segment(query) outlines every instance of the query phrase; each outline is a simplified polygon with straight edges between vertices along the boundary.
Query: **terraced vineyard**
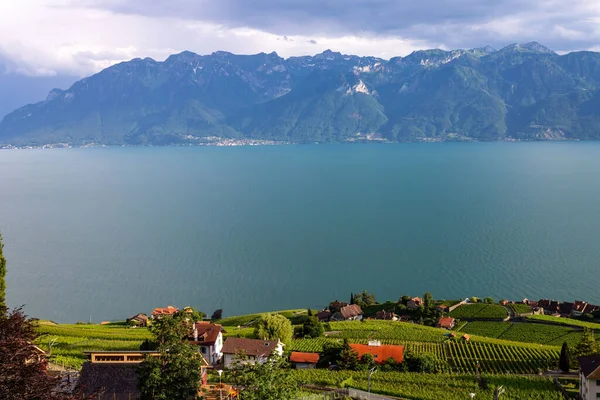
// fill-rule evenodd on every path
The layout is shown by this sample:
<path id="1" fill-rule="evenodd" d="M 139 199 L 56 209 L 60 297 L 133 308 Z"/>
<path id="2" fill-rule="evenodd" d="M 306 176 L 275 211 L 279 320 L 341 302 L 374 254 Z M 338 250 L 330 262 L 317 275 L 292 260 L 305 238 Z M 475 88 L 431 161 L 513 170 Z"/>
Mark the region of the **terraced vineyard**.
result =
<path id="1" fill-rule="evenodd" d="M 384 372 L 380 372 L 371 376 L 371 386 L 372 392 L 391 396 L 423 400 L 463 400 L 469 398 L 469 393 L 476 393 L 476 398 L 489 399 L 493 398 L 493 387 L 503 385 L 507 392 L 502 396 L 502 400 L 559 400 L 563 397 L 555 390 L 551 381 L 546 378 L 515 376 L 500 376 L 496 375 L 484 376 L 489 383 L 489 388 L 485 390 L 479 389 L 473 374 L 431 374 Z M 290 372 L 299 383 L 314 384 L 333 387 L 339 387 L 343 384 L 358 389 L 367 390 L 367 374 L 361 372 L 319 370 L 294 370 Z"/>
<path id="2" fill-rule="evenodd" d="M 446 344 L 449 354 L 448 360 L 453 372 L 464 373 L 471 373 L 476 372 L 478 363 L 481 371 L 485 373 L 502 373 L 525 374 L 536 373 L 540 369 L 545 369 L 556 364 L 558 360 L 559 354 L 558 350 L 549 350 L 551 349 L 538 350 L 526 347 L 506 346 L 482 343 L 454 343 L 450 342 Z"/>
<path id="3" fill-rule="evenodd" d="M 475 304 L 467 304 L 459 307 L 450 313 L 453 318 L 464 319 L 493 319 L 502 320 L 508 316 L 508 313 L 505 307 L 495 304 L 489 304 L 477 303 Z"/>
<path id="4" fill-rule="evenodd" d="M 527 316 L 527 320 L 534 321 L 548 322 L 554 324 L 579 327 L 586 327 L 600 332 L 600 324 L 591 322 L 582 321 L 570 318 L 566 318 L 556 317 L 548 315 L 535 315 L 531 316 Z"/>
<path id="5" fill-rule="evenodd" d="M 334 322 L 330 323 L 332 330 L 341 332 L 337 337 L 352 339 L 367 339 L 371 338 L 380 340 L 389 339 L 409 341 L 428 342 L 441 342 L 446 340 L 447 331 L 440 329 L 413 324 L 390 321 L 366 321 L 362 322 L 352 321 Z"/>
<path id="6" fill-rule="evenodd" d="M 570 346 L 574 346 L 581 340 L 581 328 L 577 327 L 536 323 L 480 321 L 473 321 L 461 328 L 461 332 L 476 335 L 512 341 L 530 343 L 535 343 L 553 346 L 561 346 L 563 342 L 567 342 Z M 600 330 L 596 335 L 600 338 Z"/>

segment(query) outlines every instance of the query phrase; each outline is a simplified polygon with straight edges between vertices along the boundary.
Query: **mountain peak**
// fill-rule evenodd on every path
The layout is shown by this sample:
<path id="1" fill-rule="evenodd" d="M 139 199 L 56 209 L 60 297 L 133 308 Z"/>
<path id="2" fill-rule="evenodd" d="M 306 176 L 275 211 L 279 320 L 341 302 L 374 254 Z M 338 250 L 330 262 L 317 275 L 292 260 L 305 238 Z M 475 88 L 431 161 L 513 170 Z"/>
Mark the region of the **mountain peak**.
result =
<path id="1" fill-rule="evenodd" d="M 520 44 L 519 47 L 523 48 L 540 53 L 551 54 L 555 54 L 555 52 L 547 47 L 535 41 L 531 41 L 523 44 Z"/>

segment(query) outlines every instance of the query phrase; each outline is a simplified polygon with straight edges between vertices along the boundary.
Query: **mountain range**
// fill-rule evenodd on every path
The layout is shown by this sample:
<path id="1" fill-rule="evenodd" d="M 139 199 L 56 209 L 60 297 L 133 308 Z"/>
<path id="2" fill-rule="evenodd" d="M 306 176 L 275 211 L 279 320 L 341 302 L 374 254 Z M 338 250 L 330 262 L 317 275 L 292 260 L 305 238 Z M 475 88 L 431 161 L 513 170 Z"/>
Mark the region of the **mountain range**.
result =
<path id="1" fill-rule="evenodd" d="M 200 143 L 211 138 L 253 139 L 303 143 L 369 140 L 404 141 L 439 140 L 531 140 L 600 139 L 600 52 L 578 52 L 560 55 L 536 42 L 510 45 L 497 51 L 489 47 L 466 50 L 425 50 L 387 60 L 342 54 L 328 50 L 314 56 L 282 58 L 275 54 L 237 55 L 221 51 L 203 56 L 188 52 L 173 55 L 162 62 L 147 58 L 120 63 L 75 83 L 67 90 L 52 89 L 44 101 L 22 107 L 5 116 L 0 125 L 0 144 L 34 145 L 53 143 L 127 145 L 160 145 Z"/>

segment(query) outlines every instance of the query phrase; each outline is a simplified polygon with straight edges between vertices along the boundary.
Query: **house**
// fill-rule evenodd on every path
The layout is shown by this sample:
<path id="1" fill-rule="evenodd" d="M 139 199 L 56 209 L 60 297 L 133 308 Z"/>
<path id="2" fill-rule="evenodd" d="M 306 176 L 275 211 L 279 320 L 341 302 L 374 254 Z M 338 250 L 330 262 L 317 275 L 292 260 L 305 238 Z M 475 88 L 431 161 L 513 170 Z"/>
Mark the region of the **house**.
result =
<path id="1" fill-rule="evenodd" d="M 590 400 L 600 398 L 600 355 L 582 357 L 578 358 L 579 368 L 580 390 L 580 395 L 583 400 Z"/>
<path id="2" fill-rule="evenodd" d="M 379 320 L 385 320 L 398 321 L 399 318 L 398 315 L 392 312 L 381 310 L 376 313 L 375 318 Z"/>
<path id="3" fill-rule="evenodd" d="M 525 298 L 520 302 L 520 303 L 528 305 L 529 303 L 529 299 Z"/>
<path id="4" fill-rule="evenodd" d="M 171 316 L 179 311 L 179 309 L 170 305 L 164 308 L 155 308 L 151 314 L 152 319 L 159 318 L 160 318 L 164 316 Z"/>
<path id="5" fill-rule="evenodd" d="M 147 327 L 148 317 L 146 314 L 140 313 L 133 316 L 132 316 L 125 321 L 128 323 L 133 323 L 137 326 L 142 327 Z"/>
<path id="6" fill-rule="evenodd" d="M 584 301 L 579 301 L 575 300 L 572 312 L 573 317 L 574 316 L 579 316 L 583 315 L 584 312 L 587 307 L 588 303 Z"/>
<path id="7" fill-rule="evenodd" d="M 337 321 L 352 320 L 361 320 L 363 317 L 363 312 L 359 305 L 352 304 L 342 307 L 339 312 L 334 313 L 331 317 L 331 320 Z"/>
<path id="8" fill-rule="evenodd" d="M 413 310 L 418 308 L 422 306 L 424 304 L 423 303 L 422 299 L 418 297 L 414 297 L 409 300 L 406 305 L 407 308 Z"/>
<path id="9" fill-rule="evenodd" d="M 500 305 L 507 306 L 509 304 L 508 300 L 501 300 L 499 303 Z"/>
<path id="10" fill-rule="evenodd" d="M 292 352 L 290 356 L 290 362 L 294 365 L 296 369 L 312 369 L 316 368 L 320 355 L 317 353 Z"/>
<path id="11" fill-rule="evenodd" d="M 335 301 L 330 303 L 329 308 L 329 310 L 333 313 L 339 312 L 341 309 L 342 308 L 348 306 L 348 303 L 336 300 Z"/>
<path id="12" fill-rule="evenodd" d="M 403 360 L 404 346 L 396 345 L 383 345 L 378 341 L 369 341 L 367 345 L 350 343 L 350 346 L 358 355 L 359 360 L 365 354 L 372 354 L 374 361 L 378 364 L 384 364 L 388 358 L 394 359 L 397 363 L 401 363 Z"/>
<path id="13" fill-rule="evenodd" d="M 190 339 L 191 343 L 198 345 L 203 356 L 211 366 L 220 362 L 222 357 L 223 339 L 223 334 L 224 330 L 222 326 L 218 324 L 214 324 L 207 321 L 202 321 L 194 324 L 193 330 Z"/>
<path id="14" fill-rule="evenodd" d="M 230 368 L 234 360 L 235 356 L 239 354 L 247 357 L 246 362 L 254 364 L 255 362 L 264 363 L 274 354 L 281 356 L 283 353 L 283 348 L 284 344 L 278 340 L 274 341 L 253 339 L 228 337 L 225 342 L 222 349 L 224 364 L 224 368 Z"/>
<path id="15" fill-rule="evenodd" d="M 466 334 L 465 333 L 462 337 L 462 338 L 465 342 L 469 342 L 471 338 L 470 339 L 470 335 Z"/>
<path id="16" fill-rule="evenodd" d="M 449 312 L 448 311 L 448 307 L 443 305 L 438 305 L 437 307 L 436 305 L 436 310 L 441 313 Z"/>
<path id="17" fill-rule="evenodd" d="M 410 322 L 411 320 L 410 321 L 410 316 L 406 315 L 402 315 L 399 317 L 399 321 L 402 322 Z"/>
<path id="18" fill-rule="evenodd" d="M 442 328 L 450 330 L 454 328 L 455 324 L 455 319 L 451 317 L 440 317 L 437 322 L 436 325 L 437 328 Z"/>
<path id="19" fill-rule="evenodd" d="M 562 317 L 569 317 L 573 314 L 574 310 L 575 304 L 570 302 L 566 302 L 561 304 L 558 312 L 560 313 Z"/>
<path id="20" fill-rule="evenodd" d="M 544 308 L 545 313 L 550 314 L 552 315 L 560 312 L 560 302 L 553 300 L 542 299 L 538 302 L 539 308 L 540 306 L 543 310 Z"/>
<path id="21" fill-rule="evenodd" d="M 79 377 L 77 384 L 77 388 L 81 390 L 84 395 L 93 395 L 93 400 L 134 399 L 138 399 L 140 395 L 138 387 L 138 375 L 139 365 L 147 356 L 154 357 L 159 357 L 160 353 L 156 351 L 92 351 L 83 353 L 87 356 L 88 361 L 84 362 Z M 209 367 L 205 359 L 202 357 L 201 374 L 204 374 L 205 370 Z"/>
<path id="22" fill-rule="evenodd" d="M 330 310 L 324 310 L 317 313 L 317 318 L 318 318 L 320 322 L 328 322 L 330 319 L 332 314 Z"/>
<path id="23" fill-rule="evenodd" d="M 528 304 L 531 308 L 535 309 L 539 307 L 539 305 L 537 301 L 529 301 Z"/>

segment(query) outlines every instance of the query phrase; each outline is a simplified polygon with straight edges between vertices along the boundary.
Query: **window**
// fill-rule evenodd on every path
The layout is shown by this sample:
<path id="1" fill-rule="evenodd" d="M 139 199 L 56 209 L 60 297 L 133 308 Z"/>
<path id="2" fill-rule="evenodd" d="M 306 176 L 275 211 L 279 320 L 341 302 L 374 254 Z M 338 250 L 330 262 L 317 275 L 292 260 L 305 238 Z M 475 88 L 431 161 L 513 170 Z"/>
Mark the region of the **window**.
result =
<path id="1" fill-rule="evenodd" d="M 206 354 L 206 347 L 201 347 L 201 352 L 204 354 Z"/>
<path id="2" fill-rule="evenodd" d="M 600 398 L 600 393 L 597 393 L 596 396 L 596 398 Z"/>
<path id="3" fill-rule="evenodd" d="M 596 380 L 596 386 L 600 386 L 600 380 Z"/>

